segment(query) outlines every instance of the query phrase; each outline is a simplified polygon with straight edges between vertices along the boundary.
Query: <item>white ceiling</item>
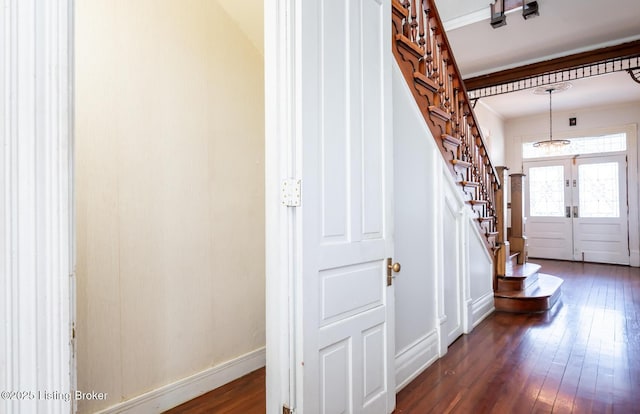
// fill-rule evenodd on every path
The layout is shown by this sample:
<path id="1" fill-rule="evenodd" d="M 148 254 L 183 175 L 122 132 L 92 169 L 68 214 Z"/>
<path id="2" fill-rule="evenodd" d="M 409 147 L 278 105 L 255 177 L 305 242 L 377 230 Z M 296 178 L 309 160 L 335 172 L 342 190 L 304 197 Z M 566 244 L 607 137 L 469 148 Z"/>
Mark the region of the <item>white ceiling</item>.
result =
<path id="1" fill-rule="evenodd" d="M 640 0 L 619 0 L 612 2 L 601 0 L 538 0 L 540 15 L 525 21 L 522 17 L 520 8 L 507 13 L 507 25 L 494 30 L 489 23 L 490 12 L 488 0 L 436 0 L 455 58 L 464 78 L 470 77 L 626 42 L 640 39 Z M 567 110 L 633 101 L 640 101 L 640 84 L 634 82 L 626 72 L 572 81 L 574 85 L 569 91 L 554 95 L 554 108 Z M 482 98 L 482 102 L 506 119 L 535 114 L 548 110 L 548 98 L 535 95 L 529 90 L 486 98 Z"/>

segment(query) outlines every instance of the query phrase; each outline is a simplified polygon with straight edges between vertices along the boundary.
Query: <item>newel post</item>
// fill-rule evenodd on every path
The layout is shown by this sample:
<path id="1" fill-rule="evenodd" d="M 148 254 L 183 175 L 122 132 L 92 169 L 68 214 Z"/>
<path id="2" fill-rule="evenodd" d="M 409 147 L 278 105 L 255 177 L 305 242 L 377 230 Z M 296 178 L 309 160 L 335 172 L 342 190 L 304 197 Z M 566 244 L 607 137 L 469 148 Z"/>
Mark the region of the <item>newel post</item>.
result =
<path id="1" fill-rule="evenodd" d="M 520 252 L 518 259 L 518 264 L 524 264 L 527 260 L 528 253 L 527 250 L 527 239 L 525 234 L 524 197 L 524 187 L 526 175 L 522 173 L 510 174 L 511 182 L 511 235 L 509 241 L 513 250 Z"/>
<path id="2" fill-rule="evenodd" d="M 502 184 L 495 192 L 496 218 L 496 229 L 498 234 L 496 240 L 496 244 L 498 247 L 496 254 L 496 276 L 504 276 L 506 273 L 506 264 L 510 255 L 510 244 L 507 238 L 507 196 L 506 192 L 507 174 L 508 168 L 504 166 L 500 166 L 496 168 L 498 178 Z"/>

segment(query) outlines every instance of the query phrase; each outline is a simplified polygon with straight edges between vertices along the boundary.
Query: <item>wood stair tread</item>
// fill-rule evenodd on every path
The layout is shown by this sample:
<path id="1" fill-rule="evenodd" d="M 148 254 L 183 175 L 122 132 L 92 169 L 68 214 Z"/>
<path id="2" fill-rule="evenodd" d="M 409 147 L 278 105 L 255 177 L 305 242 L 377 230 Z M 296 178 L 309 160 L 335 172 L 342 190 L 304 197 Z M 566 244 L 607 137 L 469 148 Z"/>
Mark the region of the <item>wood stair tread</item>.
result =
<path id="1" fill-rule="evenodd" d="M 525 278 L 506 278 L 502 276 L 498 276 L 496 292 L 515 291 L 521 291 L 525 289 L 537 281 L 540 273 L 536 273 Z"/>
<path id="2" fill-rule="evenodd" d="M 402 5 L 398 0 L 392 0 L 393 11 L 398 14 L 405 18 L 409 16 L 409 10 Z"/>
<path id="3" fill-rule="evenodd" d="M 469 162 L 457 159 L 456 159 L 449 160 L 453 166 L 454 170 L 461 173 L 465 171 L 471 167 L 473 165 Z"/>
<path id="4" fill-rule="evenodd" d="M 538 278 L 537 282 L 520 291 L 509 291 L 497 292 L 493 295 L 496 297 L 523 300 L 530 299 L 547 298 L 552 296 L 556 293 L 563 283 L 562 279 L 555 276 L 542 273 L 538 273 Z"/>
<path id="5" fill-rule="evenodd" d="M 424 55 L 424 51 L 418 45 L 413 42 L 408 38 L 402 34 L 397 34 L 395 37 L 398 46 L 401 46 L 405 50 L 411 53 L 416 59 L 421 59 Z"/>
<path id="6" fill-rule="evenodd" d="M 433 115 L 439 118 L 444 121 L 449 121 L 451 118 L 451 114 L 445 110 L 441 108 L 434 105 L 432 105 L 428 107 L 429 112 Z"/>
<path id="7" fill-rule="evenodd" d="M 537 264 L 528 262 L 522 265 L 518 265 L 514 266 L 507 263 L 505 275 L 503 277 L 506 279 L 523 279 L 535 274 L 541 269 L 541 266 Z"/>
<path id="8" fill-rule="evenodd" d="M 438 85 L 434 80 L 419 72 L 414 72 L 413 77 L 414 75 L 414 81 L 416 82 L 416 86 L 424 88 L 434 94 L 438 89 Z M 421 94 L 426 92 L 421 90 Z"/>
<path id="9" fill-rule="evenodd" d="M 477 182 L 461 180 L 461 181 L 457 182 L 464 187 L 475 188 L 479 187 L 481 183 Z"/>
<path id="10" fill-rule="evenodd" d="M 451 135 L 447 134 L 441 134 L 441 139 L 448 144 L 449 144 L 456 147 L 458 147 L 462 142 L 463 141 Z"/>
<path id="11" fill-rule="evenodd" d="M 495 221 L 496 218 L 493 216 L 484 216 L 482 217 L 478 217 L 477 220 L 481 222 L 486 222 Z"/>

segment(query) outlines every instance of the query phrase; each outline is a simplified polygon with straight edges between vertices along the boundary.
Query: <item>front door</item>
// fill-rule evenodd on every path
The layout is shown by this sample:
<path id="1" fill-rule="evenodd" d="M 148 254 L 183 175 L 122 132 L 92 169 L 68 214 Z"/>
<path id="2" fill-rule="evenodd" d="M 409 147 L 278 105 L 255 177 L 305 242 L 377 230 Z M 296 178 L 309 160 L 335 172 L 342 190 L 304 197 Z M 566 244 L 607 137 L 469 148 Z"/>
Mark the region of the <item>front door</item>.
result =
<path id="1" fill-rule="evenodd" d="M 626 157 L 621 155 L 564 158 L 547 161 L 526 162 L 524 171 L 527 176 L 526 211 L 527 220 L 526 224 L 529 243 L 529 257 L 622 264 L 629 264 L 627 189 Z"/>
<path id="2" fill-rule="evenodd" d="M 297 4 L 300 60 L 297 68 L 297 152 L 302 159 L 298 166 L 302 180 L 301 199 L 294 237 L 298 252 L 296 263 L 296 340 L 296 412 L 309 414 L 322 413 L 390 413 L 395 407 L 394 360 L 394 289 L 387 276 L 387 259 L 393 257 L 392 197 L 393 169 L 390 79 L 391 62 L 390 21 L 390 2 L 378 0 L 306 0 Z"/>
<path id="3" fill-rule="evenodd" d="M 572 213 L 574 241 L 574 260 L 621 264 L 629 264 L 628 214 L 627 199 L 627 170 L 626 157 L 622 155 L 617 156 L 578 158 L 573 168 L 574 176 L 572 180 L 573 198 L 573 209 Z"/>

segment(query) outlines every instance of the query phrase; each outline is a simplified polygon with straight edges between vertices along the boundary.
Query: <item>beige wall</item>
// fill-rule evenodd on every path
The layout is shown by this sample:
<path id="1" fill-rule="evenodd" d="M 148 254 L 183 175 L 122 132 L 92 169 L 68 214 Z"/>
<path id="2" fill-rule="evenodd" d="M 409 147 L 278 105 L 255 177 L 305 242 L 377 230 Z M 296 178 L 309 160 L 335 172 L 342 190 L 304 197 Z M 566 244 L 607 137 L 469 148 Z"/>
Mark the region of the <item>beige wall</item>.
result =
<path id="1" fill-rule="evenodd" d="M 110 393 L 107 401 L 80 404 L 80 413 L 110 406 L 264 346 L 264 149 L 263 66 L 261 54 L 245 37 L 215 1 L 180 0 L 82 0 L 76 2 L 76 159 L 78 287 L 77 298 L 78 389 Z"/>
<path id="2" fill-rule="evenodd" d="M 474 109 L 479 124 L 488 147 L 491 160 L 494 166 L 505 166 L 505 122 L 503 118 L 486 105 L 480 100 Z"/>

